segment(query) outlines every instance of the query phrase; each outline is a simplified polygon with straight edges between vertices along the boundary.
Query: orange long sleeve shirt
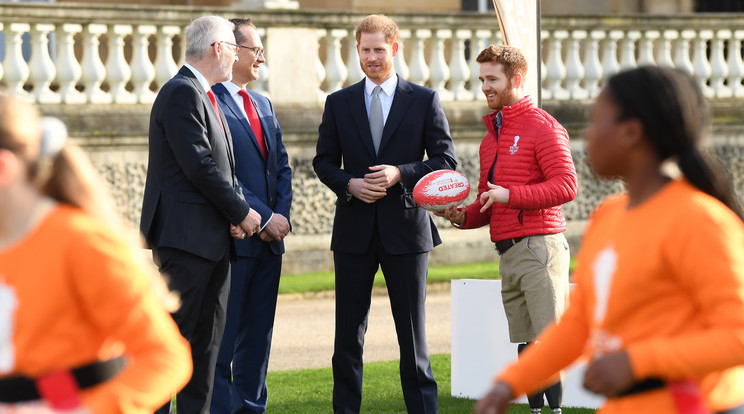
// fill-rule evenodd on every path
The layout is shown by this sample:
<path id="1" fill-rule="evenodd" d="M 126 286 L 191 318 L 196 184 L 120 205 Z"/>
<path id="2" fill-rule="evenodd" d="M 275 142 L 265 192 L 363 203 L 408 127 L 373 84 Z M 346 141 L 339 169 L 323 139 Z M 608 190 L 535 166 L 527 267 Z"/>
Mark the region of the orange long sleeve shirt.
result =
<path id="1" fill-rule="evenodd" d="M 551 327 L 538 339 L 541 343 L 531 348 L 496 378 L 509 384 L 517 395 L 537 389 L 542 381 L 582 356 L 591 357 L 619 350 L 627 351 L 636 380 L 654 377 L 675 380 L 693 379 L 698 382 L 707 406 L 712 410 L 730 408 L 744 402 L 744 253 L 744 225 L 739 218 L 721 203 L 696 189 L 683 179 L 671 182 L 649 200 L 628 210 L 628 195 L 612 196 L 596 210 L 586 231 L 574 276 L 576 283 L 568 309 L 558 324 Z M 626 413 L 676 413 L 670 391 L 665 388 L 620 398 L 609 399 L 601 410 L 603 414 Z"/>
<path id="2" fill-rule="evenodd" d="M 192 367 L 188 343 L 181 337 L 174 322 L 155 297 L 147 277 L 131 255 L 133 249 L 123 247 L 120 241 L 106 233 L 103 226 L 74 208 L 58 205 L 20 242 L 0 252 L 0 378 L 23 375 L 34 378 L 46 373 L 68 369 L 123 354 L 129 363 L 116 377 L 104 383 L 81 391 L 81 398 L 84 406 L 93 413 L 150 413 L 170 399 L 190 378 Z"/>

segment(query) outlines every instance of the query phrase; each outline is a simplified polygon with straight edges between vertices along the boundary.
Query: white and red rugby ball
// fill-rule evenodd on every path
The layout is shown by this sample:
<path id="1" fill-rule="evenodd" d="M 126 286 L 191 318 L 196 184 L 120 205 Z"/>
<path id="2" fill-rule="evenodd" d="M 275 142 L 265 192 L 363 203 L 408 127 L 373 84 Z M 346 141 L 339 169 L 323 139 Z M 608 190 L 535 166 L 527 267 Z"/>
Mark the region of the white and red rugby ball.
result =
<path id="1" fill-rule="evenodd" d="M 427 210 L 440 212 L 445 210 L 446 207 L 458 205 L 467 198 L 470 192 L 470 183 L 467 177 L 461 173 L 453 170 L 438 170 L 429 173 L 421 178 L 414 187 L 413 196 L 416 203 L 423 208 Z"/>

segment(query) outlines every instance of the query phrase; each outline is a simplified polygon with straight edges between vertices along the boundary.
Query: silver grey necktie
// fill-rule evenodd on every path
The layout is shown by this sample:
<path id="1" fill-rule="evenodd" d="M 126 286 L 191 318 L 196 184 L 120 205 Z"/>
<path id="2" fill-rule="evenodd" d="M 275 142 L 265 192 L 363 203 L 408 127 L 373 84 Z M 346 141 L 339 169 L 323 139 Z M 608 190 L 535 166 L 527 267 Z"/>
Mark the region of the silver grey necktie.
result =
<path id="1" fill-rule="evenodd" d="M 372 97 L 369 112 L 369 117 L 370 129 L 376 154 L 378 153 L 384 127 L 384 123 L 382 109 L 379 94 L 382 90 L 380 86 L 376 86 L 372 92 Z"/>

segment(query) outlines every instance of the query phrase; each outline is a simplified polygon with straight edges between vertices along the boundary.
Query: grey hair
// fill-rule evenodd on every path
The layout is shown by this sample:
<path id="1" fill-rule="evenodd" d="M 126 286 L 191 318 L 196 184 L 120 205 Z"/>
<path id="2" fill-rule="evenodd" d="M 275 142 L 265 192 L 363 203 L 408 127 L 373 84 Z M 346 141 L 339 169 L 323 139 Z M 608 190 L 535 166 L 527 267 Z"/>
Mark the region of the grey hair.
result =
<path id="1" fill-rule="evenodd" d="M 186 46 L 185 55 L 186 61 L 189 62 L 201 60 L 206 54 L 210 48 L 212 43 L 222 40 L 227 40 L 219 37 L 231 35 L 234 28 L 234 24 L 227 20 L 219 16 L 204 16 L 196 19 L 186 28 L 184 33 Z"/>

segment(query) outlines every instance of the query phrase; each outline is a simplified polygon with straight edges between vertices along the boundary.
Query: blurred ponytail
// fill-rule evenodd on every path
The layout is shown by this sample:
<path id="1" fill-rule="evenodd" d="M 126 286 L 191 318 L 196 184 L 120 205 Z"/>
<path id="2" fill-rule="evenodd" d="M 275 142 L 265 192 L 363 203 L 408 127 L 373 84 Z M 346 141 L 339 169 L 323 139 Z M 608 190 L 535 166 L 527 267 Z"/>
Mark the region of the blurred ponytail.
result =
<path id="1" fill-rule="evenodd" d="M 168 311 L 175 311 L 179 305 L 178 295 L 169 291 L 164 280 L 144 250 L 137 247 L 144 245 L 139 231 L 121 217 L 113 200 L 110 189 L 81 148 L 68 139 L 66 126 L 59 119 L 44 117 L 41 122 L 42 130 L 38 157 L 30 169 L 32 179 L 42 193 L 60 203 L 74 206 L 100 222 L 107 230 L 110 236 L 119 240 L 126 246 L 135 262 L 148 277 L 154 292 L 161 303 Z"/>
<path id="2" fill-rule="evenodd" d="M 702 191 L 718 199 L 734 212 L 744 221 L 741 206 L 737 199 L 728 173 L 719 163 L 706 153 L 700 151 L 695 145 L 684 150 L 677 156 L 679 168 L 689 182 Z"/>
<path id="3" fill-rule="evenodd" d="M 643 126 L 646 138 L 655 150 L 661 161 L 676 159 L 680 170 L 691 184 L 725 204 L 744 221 L 744 216 L 736 197 L 728 175 L 718 162 L 700 149 L 701 142 L 707 135 L 711 122 L 710 110 L 697 82 L 689 75 L 676 69 L 654 66 L 643 66 L 616 74 L 608 79 L 606 89 L 621 111 L 620 118 L 637 118 Z"/>

